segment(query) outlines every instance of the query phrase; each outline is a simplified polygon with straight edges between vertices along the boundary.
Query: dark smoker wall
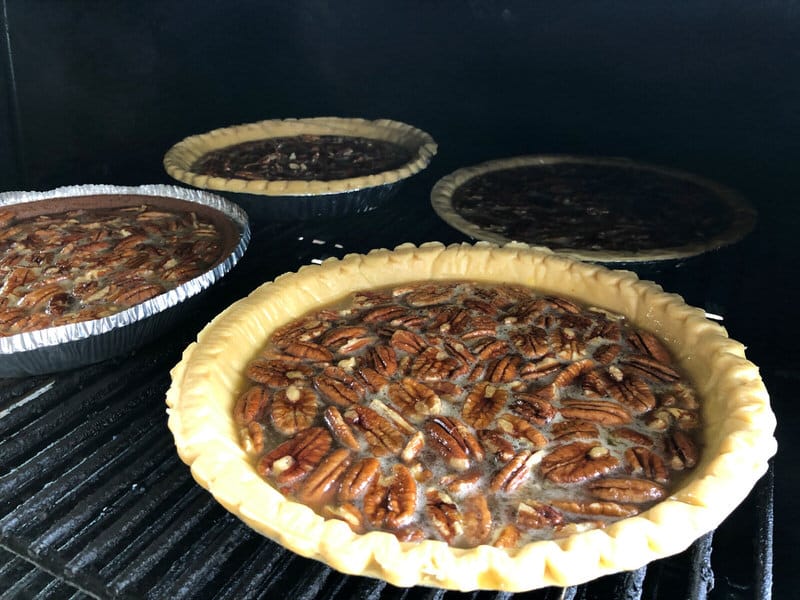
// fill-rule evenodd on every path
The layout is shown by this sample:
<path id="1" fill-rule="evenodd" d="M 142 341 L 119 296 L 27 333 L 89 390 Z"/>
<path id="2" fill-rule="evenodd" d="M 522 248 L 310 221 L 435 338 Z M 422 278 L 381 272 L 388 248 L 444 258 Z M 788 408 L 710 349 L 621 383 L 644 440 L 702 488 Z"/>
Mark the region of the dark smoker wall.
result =
<path id="1" fill-rule="evenodd" d="M 0 81 L 0 191 L 88 183 L 136 184 L 170 182 L 160 163 L 166 149 L 185 136 L 218 127 L 269 118 L 333 115 L 399 119 L 429 131 L 439 143 L 439 155 L 421 176 L 417 203 L 427 203 L 426 192 L 438 178 L 463 165 L 516 154 L 562 153 L 623 156 L 694 172 L 739 189 L 759 210 L 759 228 L 743 242 L 726 324 L 734 337 L 748 343 L 750 357 L 762 367 L 780 418 L 779 442 L 796 456 L 800 414 L 791 403 L 799 385 L 798 354 L 784 341 L 800 331 L 797 322 L 800 209 L 800 3 L 793 1 L 664 1 L 393 0 L 387 1 L 261 0 L 1 0 L 3 27 Z M 796 509 L 797 484 L 787 480 L 795 461 L 778 457 L 778 521 L 789 525 L 778 532 L 777 559 L 790 566 L 800 533 L 786 515 Z"/>

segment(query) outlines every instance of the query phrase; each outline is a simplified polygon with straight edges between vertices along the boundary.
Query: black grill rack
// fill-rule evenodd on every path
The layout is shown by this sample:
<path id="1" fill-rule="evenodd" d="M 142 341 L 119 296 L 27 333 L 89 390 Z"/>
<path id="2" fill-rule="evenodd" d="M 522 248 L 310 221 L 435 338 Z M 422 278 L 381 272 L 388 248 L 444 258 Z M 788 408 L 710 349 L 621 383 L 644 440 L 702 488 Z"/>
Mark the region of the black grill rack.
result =
<path id="1" fill-rule="evenodd" d="M 485 592 L 461 593 L 421 587 L 404 590 L 370 578 L 341 575 L 320 563 L 297 556 L 257 534 L 219 506 L 206 491 L 197 486 L 176 453 L 167 427 L 164 400 L 171 368 L 202 325 L 226 305 L 267 279 L 307 262 L 377 246 L 373 231 L 386 231 L 376 214 L 366 228 L 348 227 L 348 248 L 329 242 L 331 231 L 341 231 L 341 224 L 322 224 L 315 230 L 273 226 L 254 229 L 254 241 L 246 257 L 227 279 L 210 291 L 176 331 L 131 355 L 63 374 L 0 381 L 0 596 L 12 598 L 197 598 L 230 599 L 271 598 L 278 594 L 297 600 L 347 599 L 376 600 L 532 599 L 536 600 L 770 598 L 772 586 L 773 476 L 770 470 L 747 500 L 716 531 L 699 539 L 685 553 L 649 564 L 638 571 L 605 577 L 584 585 L 523 593 Z M 432 235 L 411 212 L 407 217 L 419 239 Z"/>

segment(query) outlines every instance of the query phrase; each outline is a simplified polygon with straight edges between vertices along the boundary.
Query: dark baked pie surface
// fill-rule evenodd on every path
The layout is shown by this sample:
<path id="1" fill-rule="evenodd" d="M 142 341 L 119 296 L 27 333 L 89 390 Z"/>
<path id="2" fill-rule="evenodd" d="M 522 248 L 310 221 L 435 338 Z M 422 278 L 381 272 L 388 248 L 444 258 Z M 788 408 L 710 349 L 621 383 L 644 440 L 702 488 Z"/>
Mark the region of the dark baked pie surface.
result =
<path id="1" fill-rule="evenodd" d="M 340 135 L 320 135 L 305 134 L 297 136 L 272 138 L 241 143 L 205 153 L 192 166 L 193 171 L 205 175 L 253 180 L 263 179 L 276 180 L 317 180 L 326 181 L 364 176 L 399 168 L 412 159 L 412 153 L 402 146 L 388 141 Z"/>
<path id="2" fill-rule="evenodd" d="M 717 183 L 686 173 L 620 159 L 588 158 L 563 156 L 539 157 L 532 156 L 494 161 L 456 171 L 439 182 L 432 193 L 433 207 L 450 225 L 475 238 L 498 242 L 519 241 L 538 245 L 588 260 L 626 261 L 655 260 L 691 256 L 735 242 L 752 228 L 756 213 L 741 196 Z"/>

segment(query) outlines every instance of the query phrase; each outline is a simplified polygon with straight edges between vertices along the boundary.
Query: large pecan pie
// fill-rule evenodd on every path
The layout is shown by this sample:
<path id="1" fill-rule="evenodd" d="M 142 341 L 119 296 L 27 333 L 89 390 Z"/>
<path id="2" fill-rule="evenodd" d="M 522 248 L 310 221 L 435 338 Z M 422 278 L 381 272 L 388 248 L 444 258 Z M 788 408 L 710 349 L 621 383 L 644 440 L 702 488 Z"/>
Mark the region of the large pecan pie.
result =
<path id="1" fill-rule="evenodd" d="M 492 161 L 458 170 L 437 182 L 431 194 L 433 208 L 449 225 L 476 239 L 500 243 L 515 241 L 542 246 L 579 259 L 608 262 L 635 262 L 678 259 L 696 255 L 734 243 L 746 235 L 755 224 L 755 211 L 744 198 L 732 190 L 715 182 L 684 172 L 617 158 L 557 156 L 526 156 Z"/>
<path id="2" fill-rule="evenodd" d="M 512 243 L 506 247 L 426 244 L 327 261 L 275 279 L 223 312 L 201 334 L 175 369 L 167 401 L 178 452 L 197 480 L 225 506 L 257 530 L 301 554 L 318 558 L 345 572 L 381 577 L 397 585 L 425 584 L 449 588 L 520 590 L 578 583 L 682 550 L 701 534 L 715 527 L 746 495 L 775 451 L 773 416 L 757 368 L 744 358 L 743 348 L 701 312 L 630 273 L 611 271 Z"/>
<path id="3" fill-rule="evenodd" d="M 269 120 L 219 129 L 187 138 L 172 147 L 163 158 L 168 175 L 192 186 L 237 194 L 237 199 L 244 200 L 248 210 L 258 213 L 273 208 L 270 214 L 285 214 L 291 216 L 330 215 L 369 210 L 387 198 L 398 183 L 425 168 L 438 148 L 429 134 L 398 121 L 327 117 L 302 119 Z"/>

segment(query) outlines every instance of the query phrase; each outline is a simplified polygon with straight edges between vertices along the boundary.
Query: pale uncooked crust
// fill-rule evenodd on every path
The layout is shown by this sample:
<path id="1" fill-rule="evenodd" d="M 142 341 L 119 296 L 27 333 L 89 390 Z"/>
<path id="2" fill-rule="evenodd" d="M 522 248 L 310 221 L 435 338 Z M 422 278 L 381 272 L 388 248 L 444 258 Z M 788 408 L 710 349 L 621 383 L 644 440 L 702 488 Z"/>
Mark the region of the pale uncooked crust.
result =
<path id="1" fill-rule="evenodd" d="M 164 166 L 168 174 L 179 181 L 198 188 L 271 196 L 297 196 L 322 195 L 353 191 L 393 183 L 409 177 L 425 168 L 437 151 L 437 145 L 429 134 L 404 123 L 385 119 L 373 121 L 362 119 L 331 117 L 317 117 L 301 119 L 268 120 L 218 129 L 186 138 L 171 148 L 164 157 Z M 192 172 L 191 167 L 197 159 L 208 152 L 243 142 L 279 137 L 293 136 L 302 134 L 355 136 L 394 142 L 412 152 L 411 160 L 399 168 L 365 176 L 328 181 L 266 180 L 251 180 L 210 176 Z"/>
<path id="2" fill-rule="evenodd" d="M 632 263 L 681 259 L 697 255 L 735 243 L 744 237 L 754 228 L 757 213 L 744 198 L 732 190 L 713 181 L 680 171 L 636 162 L 621 158 L 604 158 L 561 155 L 533 155 L 494 160 L 458 170 L 440 179 L 431 190 L 431 204 L 439 216 L 452 227 L 475 239 L 500 244 L 515 241 L 533 243 L 537 240 L 513 240 L 495 231 L 483 228 L 463 217 L 452 205 L 453 197 L 457 189 L 473 178 L 490 172 L 520 167 L 564 163 L 584 164 L 651 171 L 666 176 L 693 183 L 707 190 L 728 206 L 732 222 L 726 230 L 699 243 L 655 249 L 639 250 L 620 250 L 577 248 L 553 249 L 560 254 L 577 259 L 610 263 Z"/>
<path id="3" fill-rule="evenodd" d="M 722 327 L 704 318 L 704 313 L 652 283 L 640 281 L 633 273 L 609 270 L 515 244 L 498 247 L 485 243 L 449 246 L 431 243 L 416 247 L 409 244 L 303 267 L 296 273 L 282 275 L 224 311 L 203 330 L 172 372 L 173 383 L 167 395 L 169 423 L 181 459 L 191 466 L 192 476 L 229 510 L 254 529 L 302 555 L 318 559 L 343 572 L 378 577 L 400 586 L 425 585 L 461 590 L 484 589 L 519 591 L 554 585 L 575 585 L 613 572 L 636 569 L 650 561 L 682 551 L 699 536 L 715 527 L 742 501 L 765 470 L 777 447 L 773 435 L 775 420 L 757 367 L 745 359 L 743 345 L 730 339 Z M 400 542 L 390 533 L 354 534 L 343 521 L 325 519 L 303 505 L 288 500 L 258 475 L 241 446 L 231 411 L 239 393 L 246 388 L 245 367 L 263 345 L 271 331 L 315 307 L 336 301 L 353 291 L 424 279 L 453 279 L 524 284 L 544 292 L 572 297 L 622 314 L 661 337 L 694 382 L 704 401 L 705 445 L 703 457 L 691 475 L 675 493 L 646 512 L 606 527 L 551 541 L 537 541 L 513 551 L 484 546 L 457 550 L 440 541 Z"/>

